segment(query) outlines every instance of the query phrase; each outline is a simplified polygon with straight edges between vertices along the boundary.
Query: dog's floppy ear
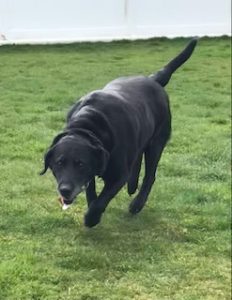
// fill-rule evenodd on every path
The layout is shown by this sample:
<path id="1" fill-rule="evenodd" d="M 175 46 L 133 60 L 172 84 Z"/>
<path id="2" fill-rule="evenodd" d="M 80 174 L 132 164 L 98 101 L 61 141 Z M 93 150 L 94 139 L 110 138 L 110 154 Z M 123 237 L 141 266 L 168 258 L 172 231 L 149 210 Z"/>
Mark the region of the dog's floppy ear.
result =
<path id="1" fill-rule="evenodd" d="M 107 162 L 108 164 L 110 154 L 109 153 L 105 148 L 101 141 L 94 135 L 94 133 L 89 130 L 83 129 L 79 129 L 72 132 L 78 134 L 84 137 L 89 141 L 91 149 L 95 152 L 94 153 L 95 162 L 93 163 L 95 167 L 95 171 L 97 176 L 102 176 L 107 166 Z"/>
<path id="2" fill-rule="evenodd" d="M 52 156 L 52 152 L 53 148 L 50 148 L 52 149 L 48 150 L 44 157 L 44 168 L 40 173 L 40 175 L 44 175 L 46 172 L 49 166 L 50 161 Z"/>
<path id="3" fill-rule="evenodd" d="M 96 148 L 97 164 L 97 174 L 95 175 L 102 176 L 105 170 L 106 170 L 107 164 L 109 160 L 109 156 L 110 156 L 108 151 L 101 146 L 99 146 Z"/>
<path id="4" fill-rule="evenodd" d="M 45 155 L 44 158 L 44 168 L 40 173 L 40 175 L 44 175 L 46 172 L 49 166 L 49 162 L 50 162 L 52 156 L 52 152 L 54 147 L 60 139 L 68 134 L 68 132 L 66 131 L 64 132 L 63 132 L 57 135 L 54 139 L 49 149 Z"/>

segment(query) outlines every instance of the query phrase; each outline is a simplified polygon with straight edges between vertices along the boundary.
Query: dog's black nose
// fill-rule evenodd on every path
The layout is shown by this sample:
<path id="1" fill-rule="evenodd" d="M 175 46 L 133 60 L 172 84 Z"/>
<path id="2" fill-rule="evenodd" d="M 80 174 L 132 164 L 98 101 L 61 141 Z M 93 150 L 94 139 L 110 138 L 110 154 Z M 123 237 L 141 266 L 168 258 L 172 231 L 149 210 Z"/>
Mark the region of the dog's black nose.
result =
<path id="1" fill-rule="evenodd" d="M 66 199 L 68 200 L 70 197 L 72 190 L 71 186 L 68 184 L 61 184 L 59 187 L 60 194 Z"/>

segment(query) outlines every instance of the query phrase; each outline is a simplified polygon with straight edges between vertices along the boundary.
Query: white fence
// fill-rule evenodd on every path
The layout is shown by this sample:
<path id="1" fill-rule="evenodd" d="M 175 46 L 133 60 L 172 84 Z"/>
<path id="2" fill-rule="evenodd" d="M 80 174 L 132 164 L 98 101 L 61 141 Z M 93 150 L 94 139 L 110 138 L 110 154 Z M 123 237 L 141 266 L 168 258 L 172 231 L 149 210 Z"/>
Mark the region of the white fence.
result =
<path id="1" fill-rule="evenodd" d="M 163 36 L 169 37 L 186 36 L 201 36 L 206 35 L 210 36 L 231 35 L 230 28 L 230 0 L 115 0 L 0 0 L 0 43 L 35 43 L 85 41 L 103 40 L 145 38 Z"/>

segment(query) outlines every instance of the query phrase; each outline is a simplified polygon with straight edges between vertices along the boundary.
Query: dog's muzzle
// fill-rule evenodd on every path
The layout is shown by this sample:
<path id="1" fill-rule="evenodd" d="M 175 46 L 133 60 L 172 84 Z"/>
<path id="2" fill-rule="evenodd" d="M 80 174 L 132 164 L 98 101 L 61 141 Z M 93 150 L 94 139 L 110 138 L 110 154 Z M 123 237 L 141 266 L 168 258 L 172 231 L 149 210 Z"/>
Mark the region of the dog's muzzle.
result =
<path id="1" fill-rule="evenodd" d="M 62 195 L 64 193 L 64 189 L 62 193 L 62 189 L 59 189 L 60 195 L 58 200 L 60 203 L 63 211 L 64 210 L 65 210 L 69 208 L 74 201 L 77 195 L 78 195 L 82 192 L 86 190 L 89 184 L 89 182 L 86 184 L 85 184 L 79 188 L 78 189 L 75 193 L 75 196 L 71 198 L 71 200 L 68 199 Z"/>

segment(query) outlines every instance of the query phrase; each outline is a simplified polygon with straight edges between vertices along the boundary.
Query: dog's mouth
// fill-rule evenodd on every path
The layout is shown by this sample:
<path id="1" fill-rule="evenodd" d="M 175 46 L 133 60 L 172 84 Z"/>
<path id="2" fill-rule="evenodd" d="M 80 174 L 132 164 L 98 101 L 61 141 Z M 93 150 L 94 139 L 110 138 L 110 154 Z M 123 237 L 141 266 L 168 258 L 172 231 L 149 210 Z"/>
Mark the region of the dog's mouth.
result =
<path id="1" fill-rule="evenodd" d="M 73 200 L 68 200 L 64 198 L 64 197 L 60 195 L 58 199 L 59 202 L 62 208 L 62 210 L 64 210 L 68 209 L 73 202 L 74 198 Z"/>
<path id="2" fill-rule="evenodd" d="M 78 195 L 82 192 L 86 190 L 89 184 L 89 181 L 88 183 L 82 186 L 81 188 L 72 199 L 67 199 L 60 194 L 58 200 L 62 208 L 62 210 L 64 210 L 68 209 L 75 200 L 75 199 L 77 196 Z"/>

